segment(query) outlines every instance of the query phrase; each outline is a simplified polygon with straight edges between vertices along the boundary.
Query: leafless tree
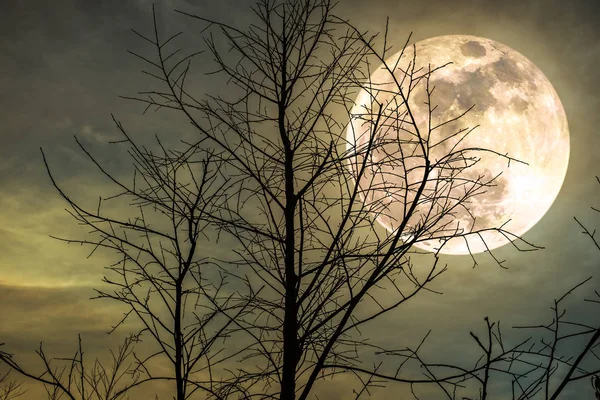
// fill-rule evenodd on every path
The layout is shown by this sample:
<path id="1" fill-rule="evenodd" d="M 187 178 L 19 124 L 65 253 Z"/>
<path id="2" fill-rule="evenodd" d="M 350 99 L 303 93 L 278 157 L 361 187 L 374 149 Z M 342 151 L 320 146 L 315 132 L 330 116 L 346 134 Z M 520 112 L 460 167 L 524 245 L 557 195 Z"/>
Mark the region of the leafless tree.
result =
<path id="1" fill-rule="evenodd" d="M 417 348 L 407 348 L 381 352 L 386 356 L 394 357 L 398 363 L 405 364 L 412 363 L 423 371 L 423 378 L 419 380 L 406 380 L 397 376 L 393 377 L 370 373 L 373 377 L 413 384 L 436 384 L 444 397 L 450 399 L 475 399 L 456 390 L 467 388 L 478 393 L 476 399 L 484 400 L 493 394 L 492 383 L 504 382 L 509 379 L 513 400 L 537 399 L 552 400 L 559 399 L 569 384 L 590 379 L 596 398 L 600 398 L 600 320 L 589 315 L 600 315 L 598 311 L 586 315 L 584 320 L 570 318 L 568 302 L 573 293 L 582 290 L 593 278 L 589 277 L 571 288 L 554 301 L 551 307 L 551 321 L 513 328 L 534 332 L 516 345 L 508 346 L 503 339 L 500 322 L 492 323 L 485 317 L 486 327 L 484 337 L 470 331 L 470 335 L 482 356 L 473 364 L 450 362 L 443 363 L 426 360 L 421 355 L 425 342 L 431 330 Z M 575 216 L 577 223 L 596 248 L 600 249 L 595 235 L 596 231 L 588 227 Z M 589 297 L 584 300 L 587 304 L 596 305 L 600 304 L 600 292 L 596 289 Z M 591 210 L 596 213 L 600 212 L 598 208 L 592 206 Z M 369 374 L 369 370 L 362 373 Z"/>
<path id="2" fill-rule="evenodd" d="M 583 231 L 582 232 L 583 234 L 589 237 L 589 238 L 593 243 L 596 248 L 600 251 L 600 244 L 597 237 L 596 236 L 596 229 L 591 230 L 587 227 L 576 217 L 574 217 L 575 220 L 577 224 L 581 227 Z M 597 206 L 590 206 L 591 210 L 596 213 L 600 213 L 600 208 Z M 600 177 L 596 176 L 596 180 L 600 185 Z"/>
<path id="3" fill-rule="evenodd" d="M 386 350 L 381 353 L 393 357 L 399 364 L 421 369 L 424 376 L 420 379 L 405 379 L 400 376 L 390 376 L 363 370 L 364 374 L 388 381 L 409 383 L 413 388 L 419 385 L 436 385 L 445 399 L 479 399 L 484 400 L 494 395 L 493 384 L 508 382 L 512 400 L 539 399 L 559 399 L 568 384 L 591 378 L 594 386 L 596 377 L 600 372 L 600 357 L 598 353 L 600 333 L 600 325 L 585 321 L 572 320 L 567 317 L 568 309 L 565 304 L 569 296 L 588 282 L 591 277 L 571 289 L 555 301 L 551 308 L 553 316 L 551 322 L 528 326 L 517 326 L 513 328 L 535 331 L 531 335 L 514 345 L 508 346 L 505 342 L 499 322 L 494 323 L 485 317 L 486 327 L 484 337 L 470 331 L 470 335 L 481 356 L 470 364 L 468 360 L 440 362 L 426 360 L 421 354 L 425 345 L 425 339 L 429 338 L 431 330 L 416 348 L 407 348 L 396 350 Z M 595 290 L 595 296 L 586 300 L 587 302 L 600 303 L 600 297 Z M 418 399 L 417 391 L 413 389 L 414 398 Z"/>
<path id="4" fill-rule="evenodd" d="M 506 162 L 520 162 L 490 149 L 461 146 L 462 139 L 474 129 L 460 126 L 461 113 L 439 122 L 429 77 L 444 66 L 419 68 L 414 58 L 405 66 L 388 60 L 391 48 L 386 32 L 382 38 L 362 31 L 333 14 L 333 4 L 327 0 L 260 0 L 253 9 L 255 23 L 246 29 L 178 11 L 199 21 L 210 33 L 205 42 L 217 65 L 216 71 L 229 85 L 221 94 L 203 99 L 195 97 L 188 89 L 191 54 L 183 56 L 174 44 L 179 33 L 163 38 L 155 20 L 152 35 L 137 34 L 151 46 L 151 54 L 133 52 L 147 66 L 146 73 L 157 80 L 161 87 L 128 97 L 151 108 L 175 110 L 186 116 L 199 133 L 199 143 L 190 143 L 191 148 L 211 146 L 219 153 L 222 173 L 230 179 L 219 206 L 211 210 L 209 218 L 223 233 L 237 239 L 236 257 L 220 261 L 226 276 L 243 280 L 248 295 L 237 298 L 252 310 L 240 317 L 213 303 L 238 329 L 236 336 L 250 344 L 238 359 L 238 366 L 217 393 L 223 398 L 306 399 L 313 395 L 315 382 L 337 374 L 366 374 L 354 396 L 368 395 L 370 387 L 379 384 L 378 369 L 364 360 L 365 352 L 384 351 L 362 337 L 360 329 L 412 299 L 447 269 L 439 264 L 438 253 L 430 253 L 430 265 L 413 266 L 414 244 L 436 240 L 445 245 L 450 239 L 476 237 L 489 230 L 508 237 L 518 250 L 536 248 L 500 227 L 467 230 L 453 223 L 455 214 L 469 210 L 469 201 L 493 185 L 496 177 L 468 174 L 484 154 L 505 158 Z M 409 100 L 415 88 L 424 86 L 429 117 L 425 123 L 417 122 Z M 393 220 L 393 231 L 382 232 L 374 226 L 377 216 Z M 358 113 L 351 109 L 360 90 L 366 91 L 368 100 Z M 387 75 L 386 83 L 370 81 L 374 65 Z M 443 154 L 433 157 L 432 151 L 441 141 L 451 143 Z M 390 202 L 403 204 L 399 215 L 390 212 Z M 437 133 L 441 127 L 451 127 L 441 139 Z M 380 374 L 382 380 L 394 374 Z"/>
<path id="5" fill-rule="evenodd" d="M 9 380 L 10 371 L 0 375 L 0 400 L 12 400 L 22 396 L 25 392 L 22 383 L 13 380 Z"/>
<path id="6" fill-rule="evenodd" d="M 137 338 L 133 336 L 128 337 L 115 353 L 111 350 L 111 367 L 106 367 L 96 358 L 88 369 L 86 366 L 81 338 L 79 335 L 78 348 L 74 356 L 70 358 L 59 358 L 53 359 L 45 354 L 42 343 L 36 351 L 36 353 L 43 365 L 42 373 L 33 373 L 29 369 L 25 369 L 13 359 L 12 355 L 5 352 L 0 352 L 0 358 L 8 364 L 13 370 L 26 377 L 43 384 L 49 400 L 57 400 L 63 398 L 67 398 L 72 400 L 79 399 L 114 400 L 123 399 L 128 390 L 140 383 L 139 374 L 134 374 L 135 361 L 133 355 L 133 348 Z"/>
<path id="7" fill-rule="evenodd" d="M 56 238 L 67 243 L 91 246 L 91 255 L 100 249 L 115 251 L 118 257 L 115 263 L 108 266 L 103 288 L 97 290 L 97 298 L 113 300 L 126 306 L 125 315 L 112 327 L 111 332 L 129 320 L 141 327 L 113 356 L 113 365 L 111 374 L 97 361 L 90 369 L 85 369 L 81 344 L 75 357 L 55 360 L 64 365 L 55 368 L 41 347 L 36 351 L 43 364 L 43 373 L 36 374 L 24 368 L 7 353 L 1 353 L 0 358 L 21 374 L 45 384 L 51 397 L 121 399 L 127 390 L 143 383 L 159 380 L 174 381 L 177 400 L 183 400 L 198 392 L 214 393 L 213 366 L 228 357 L 221 353 L 223 343 L 218 341 L 227 337 L 232 320 L 218 317 L 226 309 L 234 319 L 243 315 L 244 307 L 234 303 L 231 294 L 223 293 L 225 281 L 201 248 L 208 245 L 205 214 L 222 196 L 220 187 L 228 182 L 221 179 L 218 162 L 213 162 L 214 154 L 202 151 L 198 146 L 181 152 L 165 148 L 160 140 L 156 138 L 158 151 L 136 144 L 117 120 L 113 118 L 124 139 L 111 144 L 129 146 L 128 152 L 134 167 L 133 179 L 128 184 L 108 170 L 76 139 L 80 149 L 118 191 L 112 195 L 104 194 L 95 206 L 87 206 L 69 196 L 56 181 L 44 156 L 44 162 L 53 185 L 69 207 L 69 212 L 76 221 L 90 230 L 85 238 Z M 154 371 L 156 366 L 166 362 L 170 364 L 172 375 Z M 119 388 L 115 386 L 126 371 L 132 379 Z M 133 343 L 145 339 L 144 351 L 133 351 Z M 211 276 L 215 277 L 208 284 L 204 279 Z M 123 207 L 129 211 L 123 217 Z M 132 364 L 124 365 L 132 358 Z"/>

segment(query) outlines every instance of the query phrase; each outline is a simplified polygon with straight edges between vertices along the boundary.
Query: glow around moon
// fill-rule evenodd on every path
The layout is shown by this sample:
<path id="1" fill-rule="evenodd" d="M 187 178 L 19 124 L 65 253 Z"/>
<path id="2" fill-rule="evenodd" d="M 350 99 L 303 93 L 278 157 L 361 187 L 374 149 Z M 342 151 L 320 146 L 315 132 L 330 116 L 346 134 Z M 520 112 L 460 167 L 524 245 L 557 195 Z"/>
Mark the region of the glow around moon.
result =
<path id="1" fill-rule="evenodd" d="M 416 43 L 416 68 L 433 68 L 452 63 L 432 74 L 429 86 L 435 89 L 431 98 L 432 107 L 438 105 L 431 115 L 431 127 L 450 120 L 474 106 L 465 116 L 432 132 L 430 142 L 441 144 L 430 150 L 430 159 L 434 161 L 455 148 L 486 148 L 527 163 L 507 163 L 507 159 L 492 153 L 473 154 L 479 161 L 462 173 L 469 179 L 486 181 L 500 174 L 490 187 L 484 188 L 483 193 L 470 199 L 465 208 L 457 208 L 438 224 L 447 232 L 454 230 L 464 233 L 501 226 L 515 235 L 523 235 L 541 219 L 555 200 L 565 177 L 569 156 L 569 134 L 566 116 L 558 95 L 544 74 L 528 59 L 516 51 L 496 41 L 467 35 L 452 35 L 432 38 Z M 392 75 L 382 67 L 371 75 L 371 85 L 378 89 L 370 94 L 364 90 L 360 93 L 352 110 L 353 119 L 347 133 L 348 147 L 364 146 L 368 139 L 373 121 L 368 122 L 376 103 L 384 105 L 384 114 L 394 107 L 398 108 L 403 100 L 393 98 Z M 515 237 L 507 237 L 495 231 L 486 231 L 478 235 L 467 235 L 468 245 L 463 238 L 450 239 L 442 248 L 441 253 L 457 254 L 478 253 L 505 245 Z M 397 229 L 409 200 L 385 189 L 372 191 L 368 198 L 384 202 L 386 210 L 377 216 L 378 222 L 391 232 Z M 396 181 L 398 188 L 409 186 L 424 175 L 417 171 L 416 163 L 413 172 L 404 173 L 395 169 L 367 173 L 356 183 L 363 189 Z M 411 91 L 409 104 L 419 131 L 428 132 L 427 82 L 423 78 Z M 400 82 L 413 59 L 413 47 L 408 47 L 400 59 L 400 52 L 386 62 L 392 67 L 400 60 L 393 76 Z M 396 144 L 386 149 L 373 153 L 374 159 L 390 152 L 415 152 L 414 146 Z M 442 241 L 433 239 L 414 244 L 419 248 L 435 252 L 440 246 Z M 421 221 L 427 210 L 417 206 L 415 216 L 409 220 L 408 231 Z M 388 126 L 382 134 L 391 144 L 399 135 L 398 130 Z M 461 128 L 469 129 L 477 126 L 464 140 L 458 141 L 461 135 L 447 139 Z M 403 88 L 405 94 L 409 87 L 405 82 Z"/>

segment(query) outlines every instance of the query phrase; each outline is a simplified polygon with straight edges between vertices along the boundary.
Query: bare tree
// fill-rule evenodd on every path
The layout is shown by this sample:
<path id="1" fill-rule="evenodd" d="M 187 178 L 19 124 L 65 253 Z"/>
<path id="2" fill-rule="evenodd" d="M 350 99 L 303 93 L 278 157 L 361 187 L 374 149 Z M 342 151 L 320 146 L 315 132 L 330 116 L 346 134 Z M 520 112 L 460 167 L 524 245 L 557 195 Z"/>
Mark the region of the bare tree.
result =
<path id="1" fill-rule="evenodd" d="M 590 378 L 595 391 L 595 380 L 600 372 L 600 357 L 598 353 L 600 333 L 600 325 L 585 321 L 579 321 L 568 318 L 568 309 L 565 303 L 570 295 L 592 279 L 590 277 L 572 288 L 555 301 L 551 308 L 553 316 L 550 322 L 528 326 L 517 326 L 512 328 L 534 331 L 534 333 L 514 345 L 509 346 L 505 342 L 499 322 L 492 322 L 485 316 L 485 332 L 483 336 L 470 332 L 474 345 L 481 355 L 472 363 L 467 360 L 461 362 L 453 361 L 440 362 L 426 360 L 421 354 L 430 335 L 431 330 L 417 347 L 383 351 L 382 354 L 396 358 L 397 363 L 423 371 L 423 377 L 419 379 L 385 375 L 364 370 L 364 374 L 388 381 L 402 382 L 411 384 L 415 400 L 419 398 L 414 388 L 419 385 L 437 386 L 442 396 L 448 399 L 485 399 L 494 394 L 493 384 L 506 383 L 511 390 L 513 400 L 538 399 L 560 399 L 567 385 Z M 600 297 L 595 290 L 595 296 L 585 300 L 587 302 L 600 303 Z M 476 397 L 466 393 L 477 393 Z"/>
<path id="2" fill-rule="evenodd" d="M 220 74 L 234 88 L 207 99 L 196 98 L 187 88 L 190 60 L 196 53 L 180 56 L 180 49 L 172 47 L 178 34 L 162 38 L 155 20 L 153 35 L 138 35 L 151 44 L 153 56 L 135 53 L 147 66 L 146 73 L 161 83 L 161 89 L 146 91 L 129 98 L 159 109 L 174 109 L 186 116 L 199 133 L 199 143 L 190 143 L 191 149 L 209 144 L 219 151 L 222 173 L 230 179 L 223 200 L 210 214 L 210 220 L 238 242 L 235 258 L 219 261 L 237 266 L 224 269 L 224 275 L 244 281 L 248 295 L 238 298 L 252 311 L 240 317 L 213 303 L 239 330 L 236 334 L 250 344 L 240 355 L 239 364 L 217 394 L 225 398 L 308 399 L 318 379 L 344 373 L 367 374 L 370 378 L 361 381 L 355 397 L 367 395 L 376 375 L 394 378 L 393 374 L 382 374 L 365 360 L 365 352 L 380 349 L 361 336 L 360 329 L 415 297 L 447 268 L 439 265 L 438 253 L 430 254 L 431 266 L 413 267 L 414 244 L 480 236 L 485 230 L 498 233 L 531 249 L 535 247 L 500 227 L 469 230 L 451 223 L 458 212 L 469 211 L 469 200 L 494 185 L 495 176 L 479 176 L 467 173 L 479 162 L 478 154 L 487 153 L 516 163 L 510 156 L 489 149 L 460 146 L 461 140 L 474 129 L 458 126 L 463 113 L 439 122 L 429 80 L 443 66 L 418 69 L 414 58 L 407 67 L 390 61 L 387 31 L 377 46 L 377 35 L 366 34 L 332 13 L 333 5 L 329 0 L 260 0 L 253 9 L 255 21 L 247 30 L 180 11 L 215 31 L 228 43 L 222 48 L 212 34 L 205 41 Z M 417 123 L 409 99 L 418 85 L 425 85 L 428 123 Z M 393 231 L 381 232 L 374 227 L 378 216 L 394 220 Z M 381 64 L 387 79 L 385 85 L 370 80 L 372 69 Z M 358 114 L 351 109 L 360 90 L 366 92 L 368 100 Z M 431 155 L 440 140 L 451 143 L 444 155 Z M 443 126 L 456 126 L 441 139 L 433 133 Z M 403 204 L 400 215 L 390 213 L 390 201 Z M 240 96 L 231 98 L 224 93 L 236 93 Z M 389 100 L 380 100 L 383 92 Z"/>
<path id="3" fill-rule="evenodd" d="M 41 373 L 34 373 L 28 369 L 24 369 L 21 365 L 14 360 L 12 355 L 5 352 L 0 352 L 0 358 L 4 361 L 16 372 L 32 380 L 44 384 L 48 400 L 57 400 L 65 397 L 72 400 L 79 399 L 114 400 L 123 399 L 128 390 L 143 382 L 139 380 L 140 375 L 133 372 L 136 364 L 133 354 L 133 348 L 138 339 L 134 336 L 127 337 L 115 353 L 111 350 L 111 365 L 106 368 L 97 357 L 88 369 L 86 365 L 81 338 L 79 335 L 78 348 L 74 356 L 70 358 L 59 358 L 53 359 L 45 354 L 42 343 L 36 351 L 43 366 Z"/>
<path id="4" fill-rule="evenodd" d="M 600 251 L 600 244 L 597 237 L 596 236 L 596 229 L 591 230 L 587 227 L 576 217 L 574 217 L 575 220 L 577 224 L 581 227 L 583 231 L 582 232 L 583 234 L 589 237 L 589 238 L 593 243 L 596 248 Z M 600 207 L 596 206 L 590 206 L 591 210 L 596 213 L 600 213 Z M 600 185 L 600 177 L 596 176 L 596 180 Z"/>
<path id="5" fill-rule="evenodd" d="M 198 392 L 214 393 L 212 367 L 228 357 L 221 354 L 222 342 L 217 341 L 227 337 L 232 320 L 219 318 L 219 313 L 225 309 L 235 318 L 243 314 L 244 307 L 233 303 L 231 294 L 223 294 L 225 278 L 219 275 L 210 259 L 201 252 L 208 243 L 205 214 L 222 196 L 220 188 L 227 181 L 221 179 L 218 162 L 213 162 L 214 155 L 195 147 L 181 152 L 165 148 L 157 137 L 158 151 L 137 145 L 126 132 L 122 125 L 112 117 L 124 138 L 112 145 L 129 145 L 128 153 L 133 163 L 134 171 L 132 182 L 126 184 L 114 173 L 109 171 L 76 139 L 80 149 L 117 190 L 116 194 L 100 196 L 96 206 L 87 206 L 69 196 L 57 183 L 44 156 L 44 162 L 53 185 L 70 207 L 69 213 L 80 224 L 90 229 L 86 238 L 56 238 L 67 243 L 91 246 L 90 256 L 100 249 L 115 251 L 118 257 L 115 263 L 108 266 L 103 288 L 97 290 L 96 298 L 113 300 L 126 306 L 125 315 L 112 327 L 111 333 L 129 319 L 140 328 L 114 355 L 111 374 L 98 361 L 86 370 L 81 344 L 75 357 L 55 359 L 63 365 L 55 368 L 41 347 L 36 351 L 43 364 L 43 373 L 35 374 L 21 366 L 7 353 L 0 353 L 0 358 L 21 374 L 45 384 L 52 399 L 65 395 L 70 398 L 120 399 L 131 388 L 147 382 L 162 380 L 174 381 L 177 400 L 183 400 Z M 153 371 L 165 361 L 171 366 L 172 375 Z M 133 351 L 133 343 L 145 339 L 144 351 Z M 118 389 L 115 385 L 128 372 L 131 380 Z M 209 283 L 204 281 L 211 274 L 217 277 Z M 129 210 L 124 217 L 120 213 L 124 205 Z M 125 365 L 128 359 L 133 359 L 131 364 Z M 106 211 L 106 203 L 113 204 Z"/>
<path id="6" fill-rule="evenodd" d="M 528 326 L 517 326 L 512 328 L 534 332 L 517 344 L 509 346 L 504 342 L 499 320 L 496 324 L 485 318 L 486 328 L 483 336 L 470 332 L 471 337 L 481 355 L 473 364 L 464 363 L 431 361 L 426 360 L 421 354 L 430 330 L 418 347 L 395 350 L 384 350 L 382 354 L 395 358 L 397 363 L 408 365 L 412 363 L 423 371 L 423 378 L 419 380 L 386 376 L 375 373 L 370 375 L 374 377 L 394 381 L 416 384 L 436 385 L 444 397 L 450 399 L 485 399 L 492 394 L 492 383 L 510 382 L 513 400 L 537 399 L 552 400 L 561 398 L 569 384 L 590 379 L 596 398 L 600 398 L 600 321 L 590 315 L 600 315 L 598 312 L 587 314 L 585 319 L 574 319 L 570 317 L 568 302 L 573 293 L 581 290 L 593 279 L 590 277 L 575 285 L 555 300 L 551 308 L 551 321 L 542 323 L 533 323 Z M 588 227 L 574 216 L 577 223 L 596 248 L 600 249 L 595 235 L 596 231 Z M 589 297 L 584 299 L 586 304 L 595 305 L 600 304 L 600 292 L 596 289 Z M 468 397 L 458 389 L 466 388 L 477 393 L 477 397 Z M 596 213 L 600 212 L 597 207 L 592 206 L 591 210 Z M 369 370 L 362 373 L 369 374 Z"/>
<path id="7" fill-rule="evenodd" d="M 22 396 L 26 392 L 23 387 L 22 383 L 13 380 L 9 380 L 10 371 L 0 375 L 0 400 L 12 400 Z"/>

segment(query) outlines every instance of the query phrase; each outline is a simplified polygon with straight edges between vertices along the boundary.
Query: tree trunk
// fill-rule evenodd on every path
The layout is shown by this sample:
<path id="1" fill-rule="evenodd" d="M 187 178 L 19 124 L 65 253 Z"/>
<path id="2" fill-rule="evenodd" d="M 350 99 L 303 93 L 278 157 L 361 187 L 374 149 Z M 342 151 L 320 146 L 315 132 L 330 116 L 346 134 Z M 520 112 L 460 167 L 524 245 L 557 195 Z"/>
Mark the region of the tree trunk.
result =
<path id="1" fill-rule="evenodd" d="M 285 258 L 284 262 L 285 276 L 285 295 L 283 333 L 283 361 L 280 400 L 295 400 L 296 378 L 295 374 L 298 360 L 297 303 L 297 277 L 295 271 L 295 210 L 297 201 L 294 191 L 293 153 L 290 141 L 285 128 L 285 109 L 283 105 L 285 98 L 285 93 L 282 102 L 279 107 L 279 131 L 285 150 L 285 188 L 286 200 L 285 217 L 286 221 L 285 244 Z M 283 85 L 285 89 L 286 82 L 284 77 Z"/>
<path id="2" fill-rule="evenodd" d="M 175 356 L 175 362 L 176 394 L 176 400 L 185 400 L 185 384 L 183 376 L 183 355 L 181 331 L 182 304 L 182 280 L 178 279 L 176 283 L 175 306 L 174 336 Z"/>

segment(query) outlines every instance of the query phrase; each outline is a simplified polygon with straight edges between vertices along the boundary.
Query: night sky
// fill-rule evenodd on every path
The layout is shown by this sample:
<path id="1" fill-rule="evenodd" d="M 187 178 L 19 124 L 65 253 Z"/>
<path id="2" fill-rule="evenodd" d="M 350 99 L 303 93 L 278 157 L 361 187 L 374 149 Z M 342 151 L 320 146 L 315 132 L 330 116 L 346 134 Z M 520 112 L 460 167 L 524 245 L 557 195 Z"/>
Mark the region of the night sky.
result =
<path id="1" fill-rule="evenodd" d="M 90 300 L 103 277 L 103 266 L 112 260 L 110 253 L 86 258 L 90 250 L 52 240 L 49 235 L 68 237 L 84 233 L 65 211 L 66 204 L 56 193 L 46 175 L 39 148 L 43 148 L 58 182 L 76 199 L 91 205 L 110 187 L 77 150 L 74 134 L 117 175 L 129 176 L 130 164 L 125 153 L 116 152 L 106 142 L 120 138 L 109 114 L 114 113 L 136 140 L 150 144 L 156 134 L 168 143 L 195 137 L 195 132 L 183 118 L 171 113 L 142 114 L 143 106 L 117 97 L 153 87 L 154 83 L 140 72 L 143 65 L 126 51 L 150 51 L 130 30 L 151 31 L 151 0 L 99 1 L 26 1 L 6 0 L 0 13 L 0 312 L 0 341 L 26 365 L 37 368 L 33 351 L 41 341 L 52 356 L 72 355 L 80 332 L 89 357 L 106 357 L 106 350 L 120 343 L 127 329 L 105 335 L 124 310 L 106 300 Z M 416 346 L 429 329 L 433 329 L 427 345 L 427 355 L 447 360 L 478 357 L 468 331 L 483 332 L 485 316 L 502 321 L 507 340 L 516 340 L 525 333 L 510 331 L 511 326 L 550 322 L 552 301 L 589 275 L 595 278 L 573 296 L 568 309 L 574 319 L 598 325 L 600 314 L 597 307 L 582 300 L 600 286 L 600 254 L 574 221 L 574 215 L 591 228 L 600 228 L 600 218 L 589 207 L 600 205 L 600 187 L 594 177 L 600 174 L 600 75 L 597 70 L 600 63 L 600 5 L 597 1 L 523 0 L 422 1 L 384 0 L 341 0 L 335 10 L 363 30 L 382 31 L 389 16 L 391 39 L 399 51 L 411 31 L 414 41 L 447 34 L 466 34 L 490 38 L 517 50 L 540 68 L 558 92 L 567 115 L 571 142 L 569 167 L 561 191 L 545 217 L 523 237 L 546 249 L 522 254 L 507 246 L 497 250 L 498 257 L 506 260 L 507 269 L 500 268 L 483 255 L 475 269 L 467 256 L 444 256 L 450 270 L 432 285 L 444 295 L 423 293 L 412 302 L 375 323 L 364 334 L 392 347 Z M 184 31 L 180 44 L 187 51 L 204 48 L 197 22 L 172 11 L 178 9 L 245 27 L 250 22 L 248 8 L 254 2 L 237 0 L 207 1 L 171 0 L 155 3 L 160 25 L 167 31 Z M 202 55 L 195 62 L 194 87 L 198 95 L 220 89 L 203 74 L 213 68 Z M 343 380 L 335 380 L 317 388 L 323 399 L 347 399 Z M 588 379 L 568 387 L 564 399 L 593 398 Z M 375 399 L 387 399 L 390 393 L 410 393 L 409 389 L 390 384 L 391 392 L 375 391 Z M 42 388 L 32 385 L 24 400 L 42 398 Z M 165 385 L 157 385 L 144 391 L 168 397 Z M 492 398 L 503 399 L 505 387 L 498 387 Z M 423 391 L 423 398 L 436 399 Z M 228 249 L 216 247 L 215 254 Z"/>

